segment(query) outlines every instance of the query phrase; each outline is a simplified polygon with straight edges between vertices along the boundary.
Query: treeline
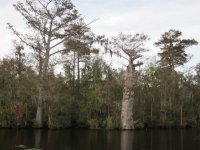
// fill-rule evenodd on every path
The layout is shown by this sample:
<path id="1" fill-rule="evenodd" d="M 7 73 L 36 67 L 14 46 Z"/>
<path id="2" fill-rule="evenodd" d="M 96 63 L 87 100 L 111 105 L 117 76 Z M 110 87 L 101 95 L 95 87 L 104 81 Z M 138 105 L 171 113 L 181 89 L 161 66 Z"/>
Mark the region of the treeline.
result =
<path id="1" fill-rule="evenodd" d="M 55 75 L 53 67 L 49 69 L 48 76 L 47 93 L 45 93 L 44 110 L 44 123 L 46 127 L 53 128 L 79 127 L 100 128 L 120 128 L 120 122 L 121 104 L 123 89 L 123 70 L 116 70 L 112 68 L 102 59 L 97 54 L 85 62 L 78 68 L 69 63 L 64 63 L 64 73 Z M 195 68 L 195 73 L 172 71 L 167 67 L 152 63 L 146 67 L 137 71 L 135 90 L 134 111 L 134 120 L 135 127 L 141 128 L 145 126 L 152 127 L 176 127 L 183 126 L 198 127 L 200 124 L 200 67 L 198 64 Z M 35 127 L 35 114 L 37 109 L 38 95 L 38 89 L 39 77 L 33 66 L 27 64 L 24 55 L 19 59 L 20 54 L 16 54 L 15 57 L 1 58 L 0 65 L 0 127 Z M 80 72 L 79 79 L 77 72 Z"/>
<path id="2" fill-rule="evenodd" d="M 7 24 L 11 30 L 17 36 L 20 41 L 15 43 L 13 56 L 5 57 L 0 60 L 0 127 L 12 128 L 19 127 L 37 127 L 60 128 L 76 127 L 97 128 L 121 128 L 122 99 L 131 99 L 131 107 L 133 114 L 130 113 L 133 119 L 134 128 L 155 127 L 200 127 L 200 65 L 195 66 L 195 70 L 193 73 L 176 71 L 176 67 L 183 65 L 188 61 L 188 56 L 185 52 L 186 47 L 187 48 L 198 43 L 193 39 L 181 39 L 182 33 L 176 30 L 170 30 L 161 35 L 160 40 L 154 44 L 161 49 L 160 58 L 158 62 L 147 64 L 139 69 L 134 69 L 144 63 L 135 60 L 142 56 L 141 53 L 147 50 L 143 48 L 145 41 L 149 39 L 147 35 L 141 34 L 121 34 L 111 39 L 93 34 L 88 24 L 84 23 L 80 15 L 72 3 L 68 0 L 52 0 L 48 2 L 42 2 L 39 0 L 28 0 L 24 3 L 19 2 L 13 6 L 23 16 L 30 30 L 29 34 L 22 34 L 17 32 L 11 24 Z M 101 58 L 102 50 L 106 52 L 119 57 L 128 61 L 129 65 L 126 70 L 120 69 L 114 69 L 107 64 L 105 59 Z M 131 75 L 130 86 L 123 74 Z M 57 65 L 62 66 L 62 73 L 58 73 Z M 126 112 L 126 108 L 122 111 Z"/>
<path id="3" fill-rule="evenodd" d="M 122 83 L 121 74 L 111 68 L 101 59 L 97 57 L 89 60 L 80 69 L 81 75 L 78 81 L 77 74 L 73 74 L 73 70 L 70 64 L 64 64 L 64 74 L 55 74 L 52 67 L 48 74 L 48 93 L 45 93 L 46 98 L 44 102 L 44 123 L 46 127 L 53 128 L 80 127 L 89 127 L 93 128 L 106 127 L 111 128 L 120 126 L 120 114 L 122 94 Z M 38 74 L 33 69 L 33 67 L 22 63 L 15 57 L 13 58 L 5 58 L 0 61 L 0 114 L 0 127 L 35 127 L 35 114 L 37 109 L 38 95 L 38 85 L 39 81 Z"/>

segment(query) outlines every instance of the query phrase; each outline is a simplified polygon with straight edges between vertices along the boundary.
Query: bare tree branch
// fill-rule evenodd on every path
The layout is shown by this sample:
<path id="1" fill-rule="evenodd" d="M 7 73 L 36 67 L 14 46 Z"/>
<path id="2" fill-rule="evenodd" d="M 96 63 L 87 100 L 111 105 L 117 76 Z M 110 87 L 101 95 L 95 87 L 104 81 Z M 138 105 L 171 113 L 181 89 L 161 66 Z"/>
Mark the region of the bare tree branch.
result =
<path id="1" fill-rule="evenodd" d="M 53 55 L 63 52 L 71 50 L 69 49 L 65 49 L 67 48 L 60 50 L 54 52 L 49 55 L 49 57 L 53 56 Z"/>

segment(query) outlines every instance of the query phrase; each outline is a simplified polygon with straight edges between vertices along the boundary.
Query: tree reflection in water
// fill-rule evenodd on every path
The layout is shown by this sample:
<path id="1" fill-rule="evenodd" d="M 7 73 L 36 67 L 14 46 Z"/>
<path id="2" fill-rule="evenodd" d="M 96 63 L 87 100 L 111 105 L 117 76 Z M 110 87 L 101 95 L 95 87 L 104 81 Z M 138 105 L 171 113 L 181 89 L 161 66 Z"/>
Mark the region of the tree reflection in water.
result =
<path id="1" fill-rule="evenodd" d="M 35 131 L 35 148 L 41 148 L 42 144 L 42 130 L 39 130 Z"/>
<path id="2" fill-rule="evenodd" d="M 134 136 L 134 132 L 132 131 L 122 131 L 121 134 L 121 150 L 133 150 L 133 142 L 134 138 L 133 140 Z"/>
<path id="3" fill-rule="evenodd" d="M 80 129 L 56 130 L 10 130 L 0 129 L 0 140 L 1 142 L 0 146 L 0 150 L 19 150 L 18 146 L 19 147 L 25 146 L 31 148 L 46 150 L 189 150 L 200 150 L 200 141 L 199 130 L 137 130 L 129 130 L 125 131 L 115 130 L 82 130 Z"/>

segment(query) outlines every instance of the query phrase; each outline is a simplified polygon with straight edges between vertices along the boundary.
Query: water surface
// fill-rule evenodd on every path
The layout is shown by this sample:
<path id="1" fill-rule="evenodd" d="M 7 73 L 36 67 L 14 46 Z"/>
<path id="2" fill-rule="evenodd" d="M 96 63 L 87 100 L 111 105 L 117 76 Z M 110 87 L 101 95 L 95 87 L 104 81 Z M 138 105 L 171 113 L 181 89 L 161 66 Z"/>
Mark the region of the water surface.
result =
<path id="1" fill-rule="evenodd" d="M 31 148 L 40 148 L 44 150 L 200 150 L 200 132 L 196 130 L 148 130 L 130 131 L 108 130 L 47 130 L 10 130 L 0 129 L 0 150 L 19 150 L 21 149 L 14 146 L 19 145 L 25 145 Z"/>

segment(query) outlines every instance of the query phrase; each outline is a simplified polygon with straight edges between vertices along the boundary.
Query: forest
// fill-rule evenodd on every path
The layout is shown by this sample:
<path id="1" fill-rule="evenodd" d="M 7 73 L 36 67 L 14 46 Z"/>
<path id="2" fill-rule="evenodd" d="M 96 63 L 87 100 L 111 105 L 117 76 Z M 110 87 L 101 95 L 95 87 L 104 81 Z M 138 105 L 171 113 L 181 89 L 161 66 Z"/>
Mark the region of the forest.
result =
<path id="1" fill-rule="evenodd" d="M 19 2 L 13 5 L 18 13 L 23 17 L 28 30 L 26 33 L 21 33 L 16 30 L 12 23 L 8 23 L 9 32 L 11 31 L 17 40 L 13 43 L 13 54 L 0 59 L 0 128 L 46 128 L 55 129 L 60 128 L 121 129 L 166 128 L 200 128 L 200 64 L 194 65 L 195 71 L 191 72 L 178 71 L 177 67 L 182 66 L 190 60 L 190 55 L 186 53 L 187 49 L 199 43 L 194 39 L 185 39 L 182 35 L 182 31 L 171 29 L 161 34 L 159 40 L 154 42 L 154 46 L 159 48 L 158 61 L 149 63 L 143 62 L 140 59 L 148 49 L 146 49 L 145 44 L 151 37 L 143 33 L 128 34 L 120 33 L 110 38 L 103 35 L 97 35 L 91 31 L 90 25 L 99 20 L 93 20 L 89 23 L 85 23 L 81 15 L 70 0 L 50 0 L 46 1 L 38 0 L 27 0 L 24 2 Z M 117 69 L 112 67 L 107 63 L 107 59 L 114 59 L 117 58 L 127 63 L 127 67 Z"/>

